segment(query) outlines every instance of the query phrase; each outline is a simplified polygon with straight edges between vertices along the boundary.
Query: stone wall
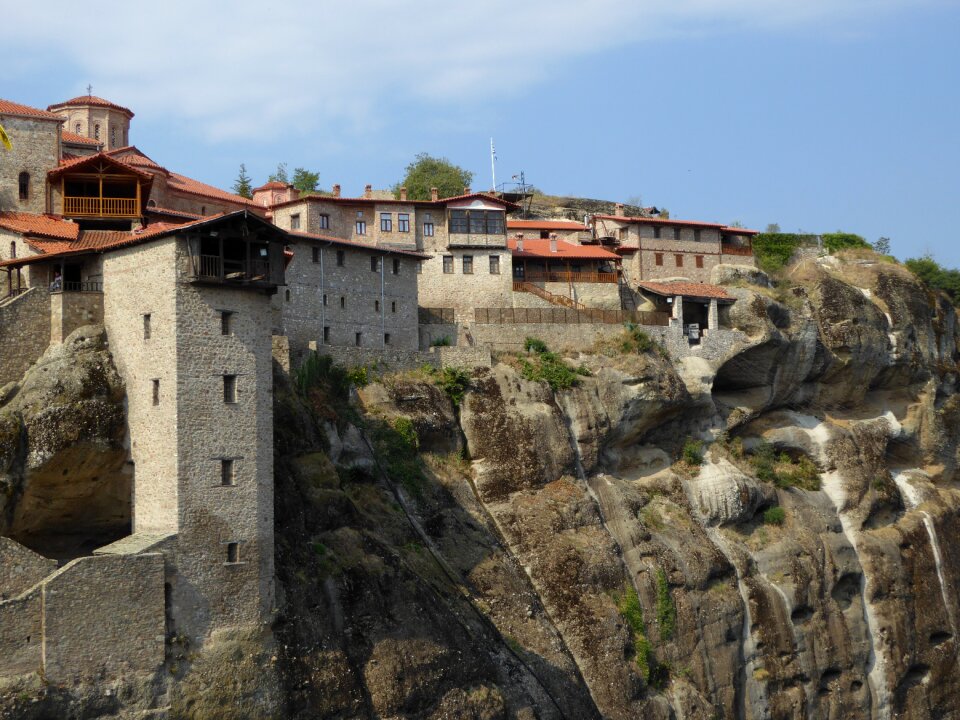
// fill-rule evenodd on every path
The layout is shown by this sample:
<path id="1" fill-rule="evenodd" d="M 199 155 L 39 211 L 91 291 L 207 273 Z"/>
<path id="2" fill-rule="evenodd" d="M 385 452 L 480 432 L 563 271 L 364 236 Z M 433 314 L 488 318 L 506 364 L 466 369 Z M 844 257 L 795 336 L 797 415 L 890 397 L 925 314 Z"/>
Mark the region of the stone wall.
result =
<path id="1" fill-rule="evenodd" d="M 0 677 L 37 672 L 42 667 L 43 624 L 42 619 L 42 593 L 40 587 L 35 587 L 31 591 L 13 599 L 0 602 Z"/>
<path id="2" fill-rule="evenodd" d="M 130 119 L 126 114 L 120 111 L 108 108 L 96 106 L 69 106 L 56 111 L 60 115 L 66 119 L 64 127 L 67 131 L 82 135 L 103 143 L 105 150 L 110 150 L 130 144 L 128 135 Z M 96 136 L 96 128 L 99 124 L 99 137 Z"/>
<path id="3" fill-rule="evenodd" d="M 103 292 L 61 292 L 50 294 L 50 342 L 59 343 L 80 326 L 103 323 Z"/>
<path id="4" fill-rule="evenodd" d="M 43 557 L 8 537 L 0 537 L 0 601 L 11 599 L 24 592 L 42 580 L 57 569 L 56 561 Z"/>
<path id="5" fill-rule="evenodd" d="M 0 386 L 12 381 L 18 381 L 30 366 L 39 359 L 49 345 L 51 335 L 50 324 L 50 296 L 45 287 L 34 287 L 18 296 L 0 301 L 0 336 L 3 340 L 0 344 Z"/>
<path id="6" fill-rule="evenodd" d="M 418 280 L 419 304 L 426 307 L 454 307 L 458 318 L 471 317 L 474 307 L 511 307 L 513 302 L 513 289 L 511 270 L 511 255 L 508 249 L 444 249 L 433 252 L 429 258 L 422 261 L 422 270 Z M 473 273 L 463 273 L 463 256 L 473 257 Z M 453 273 L 444 273 L 443 256 L 453 257 Z M 490 255 L 499 257 L 499 273 L 490 273 Z"/>
<path id="7" fill-rule="evenodd" d="M 447 366 L 466 368 L 491 365 L 490 347 L 470 347 L 466 346 L 450 347 L 436 347 L 421 351 L 399 350 L 379 350 L 366 348 L 325 346 L 317 349 L 321 354 L 331 356 L 336 363 L 345 367 L 366 367 L 375 373 L 389 372 L 418 369 L 425 365 L 435 368 Z"/>
<path id="8" fill-rule="evenodd" d="M 0 165 L 0 211 L 16 211 L 36 213 L 43 213 L 48 210 L 46 190 L 47 171 L 58 166 L 60 134 L 59 122 L 54 120 L 36 119 L 0 114 L 0 122 L 10 137 L 12 145 L 12 150 L 3 149 Z M 21 172 L 28 172 L 30 177 L 28 198 L 22 201 L 19 196 L 19 177 Z"/>
<path id="9" fill-rule="evenodd" d="M 165 649 L 164 562 L 162 554 L 82 557 L 71 562 L 43 583 L 44 673 L 50 682 L 69 682 L 81 679 L 109 679 L 123 674 L 154 671 L 163 663 Z"/>
<path id="10" fill-rule="evenodd" d="M 386 253 L 345 245 L 333 245 L 302 239 L 295 245 L 294 256 L 286 271 L 286 286 L 273 301 L 280 304 L 284 330 L 295 358 L 302 357 L 310 341 L 323 341 L 326 327 L 327 345 L 357 345 L 357 332 L 362 347 L 381 347 L 386 345 L 412 350 L 418 347 L 417 322 L 418 258 L 404 255 Z M 343 253 L 343 266 L 338 265 L 338 253 Z M 372 270 L 372 258 L 376 258 L 376 271 Z"/>

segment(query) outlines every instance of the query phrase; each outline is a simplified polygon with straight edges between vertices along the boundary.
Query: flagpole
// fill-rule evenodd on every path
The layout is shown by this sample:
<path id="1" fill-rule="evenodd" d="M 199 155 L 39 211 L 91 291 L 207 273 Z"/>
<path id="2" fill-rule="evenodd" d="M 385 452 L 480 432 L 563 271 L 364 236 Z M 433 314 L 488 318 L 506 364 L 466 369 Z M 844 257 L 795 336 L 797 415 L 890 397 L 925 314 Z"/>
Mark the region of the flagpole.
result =
<path id="1" fill-rule="evenodd" d="M 491 162 L 491 168 L 493 187 L 492 186 L 493 191 L 496 191 L 495 170 L 495 152 L 494 141 L 492 136 L 490 140 Z"/>

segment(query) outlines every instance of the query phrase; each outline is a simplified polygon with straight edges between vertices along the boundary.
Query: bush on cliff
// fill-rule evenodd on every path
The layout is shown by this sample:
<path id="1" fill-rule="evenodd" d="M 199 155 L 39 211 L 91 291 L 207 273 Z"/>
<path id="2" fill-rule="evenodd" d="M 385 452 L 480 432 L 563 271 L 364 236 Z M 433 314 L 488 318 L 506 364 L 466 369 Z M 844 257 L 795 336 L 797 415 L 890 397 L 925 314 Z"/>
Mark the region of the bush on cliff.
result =
<path id="1" fill-rule="evenodd" d="M 551 352 L 543 341 L 528 337 L 525 343 L 525 348 L 532 353 L 531 359 L 519 358 L 521 376 L 528 380 L 547 382 L 553 390 L 567 389 L 580 384 L 580 376 L 589 374 L 589 370 L 582 366 L 576 369 L 570 368 L 558 354 Z"/>

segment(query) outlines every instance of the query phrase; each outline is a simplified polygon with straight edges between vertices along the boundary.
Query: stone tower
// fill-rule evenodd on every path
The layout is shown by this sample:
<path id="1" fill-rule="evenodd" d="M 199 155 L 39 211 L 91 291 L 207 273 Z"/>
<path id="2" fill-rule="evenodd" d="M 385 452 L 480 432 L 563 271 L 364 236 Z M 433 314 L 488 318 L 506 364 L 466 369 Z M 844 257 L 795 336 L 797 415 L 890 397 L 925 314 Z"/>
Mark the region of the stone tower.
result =
<path id="1" fill-rule="evenodd" d="M 106 151 L 129 145 L 129 125 L 134 113 L 130 110 L 102 98 L 88 94 L 49 106 L 47 110 L 65 119 L 64 129 L 69 132 L 103 142 Z"/>

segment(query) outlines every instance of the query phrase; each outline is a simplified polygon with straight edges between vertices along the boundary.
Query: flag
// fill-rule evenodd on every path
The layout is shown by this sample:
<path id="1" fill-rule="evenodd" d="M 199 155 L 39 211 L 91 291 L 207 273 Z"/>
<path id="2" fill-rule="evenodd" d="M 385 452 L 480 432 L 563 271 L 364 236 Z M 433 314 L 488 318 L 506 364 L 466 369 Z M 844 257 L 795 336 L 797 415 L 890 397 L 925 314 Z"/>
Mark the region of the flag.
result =
<path id="1" fill-rule="evenodd" d="M 0 143 L 8 150 L 12 150 L 12 144 L 9 137 L 5 131 L 2 125 L 0 125 Z"/>

